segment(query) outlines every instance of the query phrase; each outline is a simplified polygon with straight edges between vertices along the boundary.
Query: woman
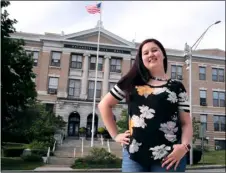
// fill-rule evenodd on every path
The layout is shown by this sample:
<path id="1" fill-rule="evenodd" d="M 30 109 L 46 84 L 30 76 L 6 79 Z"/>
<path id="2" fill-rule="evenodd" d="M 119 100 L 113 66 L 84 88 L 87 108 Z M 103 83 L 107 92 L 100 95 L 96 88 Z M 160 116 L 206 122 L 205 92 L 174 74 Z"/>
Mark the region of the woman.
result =
<path id="1" fill-rule="evenodd" d="M 160 42 L 154 39 L 147 39 L 141 43 L 133 66 L 129 72 L 120 80 L 118 82 L 102 100 L 98 106 L 104 123 L 109 133 L 115 141 L 124 144 L 122 167 L 122 172 L 167 172 L 169 171 L 184 172 L 186 168 L 186 154 L 190 148 L 189 142 L 190 143 L 193 133 L 191 120 L 189 113 L 189 107 L 187 94 L 184 85 L 180 82 L 167 78 L 167 57 L 165 49 Z M 126 98 L 128 105 L 128 115 L 129 113 L 128 126 L 129 130 L 124 133 L 118 134 L 116 124 L 113 118 L 112 109 L 119 101 L 124 99 Z"/>

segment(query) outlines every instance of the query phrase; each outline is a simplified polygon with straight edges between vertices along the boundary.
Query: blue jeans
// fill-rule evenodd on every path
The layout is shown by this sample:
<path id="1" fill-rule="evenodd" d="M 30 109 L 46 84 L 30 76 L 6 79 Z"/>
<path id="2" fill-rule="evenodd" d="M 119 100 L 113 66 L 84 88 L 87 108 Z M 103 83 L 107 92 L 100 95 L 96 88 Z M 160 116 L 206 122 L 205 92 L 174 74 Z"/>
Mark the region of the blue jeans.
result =
<path id="1" fill-rule="evenodd" d="M 122 172 L 185 172 L 186 168 L 186 156 L 183 158 L 181 160 L 176 170 L 174 170 L 174 166 L 173 166 L 168 170 L 166 170 L 166 165 L 163 169 L 161 166 L 161 162 L 157 163 L 154 164 L 149 167 L 144 167 L 138 163 L 134 161 L 129 158 L 129 154 L 126 148 L 123 147 L 123 151 L 122 168 Z"/>

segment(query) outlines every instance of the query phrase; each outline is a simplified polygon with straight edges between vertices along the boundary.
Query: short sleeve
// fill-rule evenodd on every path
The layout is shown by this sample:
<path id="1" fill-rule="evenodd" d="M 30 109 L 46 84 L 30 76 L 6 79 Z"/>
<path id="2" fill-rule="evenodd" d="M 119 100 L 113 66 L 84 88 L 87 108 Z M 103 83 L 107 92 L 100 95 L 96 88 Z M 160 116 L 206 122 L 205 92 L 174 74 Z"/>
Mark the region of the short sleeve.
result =
<path id="1" fill-rule="evenodd" d="M 119 84 L 117 83 L 110 91 L 111 95 L 117 99 L 118 101 L 122 101 L 125 97 L 126 94 L 125 93 L 121 88 Z"/>
<path id="2" fill-rule="evenodd" d="M 190 108 L 188 96 L 187 92 L 184 86 L 181 82 L 179 82 L 179 86 L 177 87 L 179 87 L 178 98 L 178 105 L 179 111 L 190 112 Z"/>

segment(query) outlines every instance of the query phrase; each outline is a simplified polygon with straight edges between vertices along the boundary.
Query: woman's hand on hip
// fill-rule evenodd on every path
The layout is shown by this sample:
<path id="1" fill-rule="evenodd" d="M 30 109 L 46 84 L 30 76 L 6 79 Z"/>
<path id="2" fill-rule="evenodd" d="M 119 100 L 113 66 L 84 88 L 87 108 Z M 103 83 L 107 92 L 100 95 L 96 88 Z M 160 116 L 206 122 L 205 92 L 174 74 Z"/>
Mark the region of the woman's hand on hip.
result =
<path id="1" fill-rule="evenodd" d="M 178 164 L 179 166 L 180 161 L 185 155 L 187 152 L 187 150 L 183 144 L 177 144 L 173 146 L 174 149 L 173 150 L 167 157 L 163 159 L 162 167 L 167 166 L 165 165 L 169 165 L 166 167 L 167 170 L 171 168 L 174 164 L 175 165 L 174 168 L 176 171 Z"/>
<path id="2" fill-rule="evenodd" d="M 130 131 L 128 130 L 123 133 L 118 134 L 114 139 L 116 142 L 120 142 L 119 143 L 128 145 L 130 140 Z"/>

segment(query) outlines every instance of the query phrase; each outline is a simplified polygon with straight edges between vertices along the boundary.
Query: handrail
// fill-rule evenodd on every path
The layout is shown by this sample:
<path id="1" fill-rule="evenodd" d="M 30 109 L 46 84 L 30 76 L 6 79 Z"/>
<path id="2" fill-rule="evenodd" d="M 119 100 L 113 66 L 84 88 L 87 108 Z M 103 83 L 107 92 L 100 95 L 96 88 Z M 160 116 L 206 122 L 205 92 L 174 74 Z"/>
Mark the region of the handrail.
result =
<path id="1" fill-rule="evenodd" d="M 56 148 L 56 139 L 53 146 L 52 152 L 54 152 Z"/>
<path id="2" fill-rule="evenodd" d="M 47 156 L 46 163 L 50 162 L 49 161 L 50 153 L 50 147 L 49 147 L 47 152 Z"/>

